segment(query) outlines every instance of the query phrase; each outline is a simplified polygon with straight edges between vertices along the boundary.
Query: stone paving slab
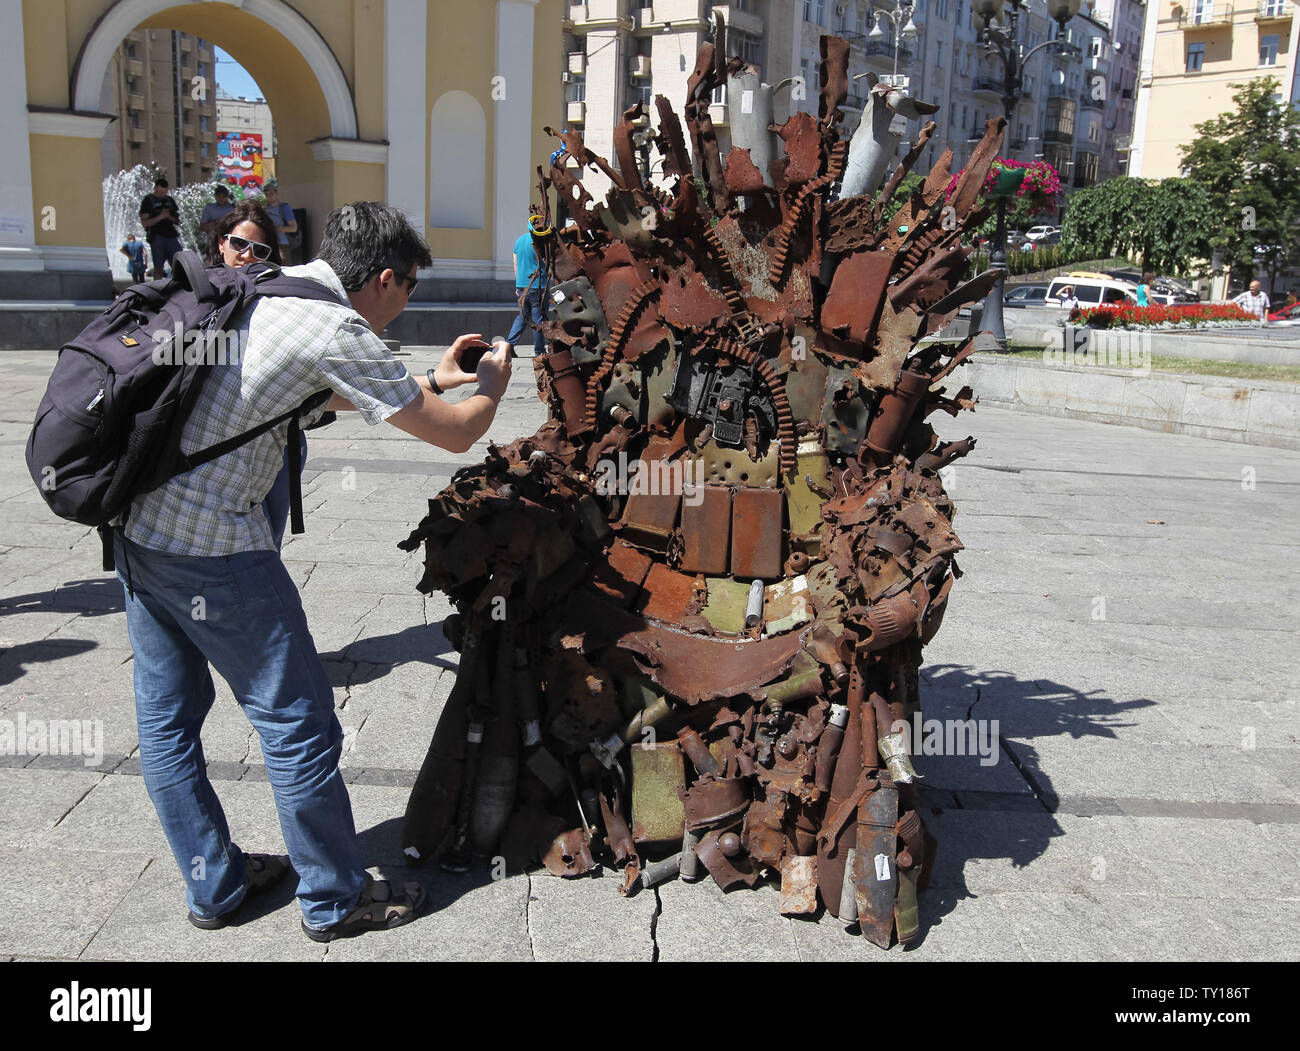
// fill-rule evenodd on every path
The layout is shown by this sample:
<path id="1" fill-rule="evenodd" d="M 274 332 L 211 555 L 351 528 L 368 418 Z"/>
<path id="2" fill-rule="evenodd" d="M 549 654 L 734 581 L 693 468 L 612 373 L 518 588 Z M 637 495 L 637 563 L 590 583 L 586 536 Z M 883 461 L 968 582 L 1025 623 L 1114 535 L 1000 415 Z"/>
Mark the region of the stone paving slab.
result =
<path id="1" fill-rule="evenodd" d="M 134 888 L 152 862 L 148 854 L 138 851 L 103 852 L 85 848 L 85 844 L 73 843 L 54 851 L 43 845 L 24 848 L 0 846 L 0 917 L 0 953 L 71 959 L 77 959 L 126 895 Z M 176 904 L 183 917 L 183 894 Z"/>

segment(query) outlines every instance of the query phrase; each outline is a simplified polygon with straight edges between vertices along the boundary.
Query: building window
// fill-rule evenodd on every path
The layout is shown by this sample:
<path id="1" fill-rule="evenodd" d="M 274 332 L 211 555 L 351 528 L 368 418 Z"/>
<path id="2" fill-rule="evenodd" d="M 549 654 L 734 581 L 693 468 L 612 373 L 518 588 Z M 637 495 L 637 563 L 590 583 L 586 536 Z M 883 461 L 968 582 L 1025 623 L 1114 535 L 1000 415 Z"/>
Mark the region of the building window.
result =
<path id="1" fill-rule="evenodd" d="M 1261 35 L 1259 50 L 1259 66 L 1273 66 L 1277 64 L 1279 45 L 1279 34 L 1274 34 Z"/>
<path id="2" fill-rule="evenodd" d="M 568 83 L 567 102 L 585 102 L 585 74 L 570 74 L 570 78 Z"/>
<path id="3" fill-rule="evenodd" d="M 1187 72 L 1200 72 L 1202 69 L 1205 51 L 1205 43 L 1194 43 L 1188 45 L 1186 69 Z"/>
<path id="4" fill-rule="evenodd" d="M 209 119 L 206 115 L 201 117 L 200 122 L 200 131 L 206 133 L 209 129 Z"/>
<path id="5" fill-rule="evenodd" d="M 938 18 L 945 21 L 949 18 L 949 0 L 936 0 L 935 10 Z"/>
<path id="6" fill-rule="evenodd" d="M 762 39 L 737 30 L 733 29 L 727 33 L 727 40 L 728 50 L 739 57 L 745 64 L 761 68 L 762 54 Z"/>

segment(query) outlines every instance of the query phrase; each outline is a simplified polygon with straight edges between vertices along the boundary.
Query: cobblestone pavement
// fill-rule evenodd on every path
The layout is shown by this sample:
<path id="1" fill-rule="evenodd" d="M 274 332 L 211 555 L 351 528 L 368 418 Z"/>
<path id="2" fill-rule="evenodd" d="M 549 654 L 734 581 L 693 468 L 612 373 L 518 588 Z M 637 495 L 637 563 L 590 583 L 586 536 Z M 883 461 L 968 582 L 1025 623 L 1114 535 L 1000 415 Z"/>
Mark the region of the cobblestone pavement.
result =
<path id="1" fill-rule="evenodd" d="M 403 868 L 398 836 L 406 797 L 454 675 L 456 657 L 439 628 L 448 604 L 416 593 L 420 557 L 395 548 L 459 464 L 481 460 L 484 444 L 459 457 L 353 418 L 312 434 L 306 478 L 307 531 L 283 549 L 334 686 L 357 825 L 374 870 L 424 883 L 433 902 L 425 918 L 404 928 L 321 947 L 303 938 L 290 890 L 259 902 L 254 921 L 210 933 L 186 923 L 183 886 L 139 776 L 128 642 L 119 583 L 101 570 L 95 532 L 56 520 L 42 503 L 23 465 L 24 443 L 54 355 L 4 352 L 0 370 L 0 732 L 51 720 L 99 720 L 103 758 L 45 754 L 0 754 L 0 957 L 105 960 L 537 959 L 998 960 L 1295 959 L 1300 950 L 1300 754 L 1295 679 L 1300 454 L 991 409 L 940 422 L 946 437 L 976 433 L 980 445 L 948 473 L 966 552 L 945 625 L 925 653 L 925 717 L 977 720 L 997 736 L 991 756 L 921 755 L 930 824 L 941 846 L 930 889 L 921 897 L 924 940 L 913 950 L 882 953 L 834 921 L 781 917 L 774 885 L 723 894 L 711 883 L 668 885 L 622 900 L 614 878 L 563 881 L 543 873 L 492 881 L 486 871 L 459 876 Z M 284 849 L 255 734 L 223 685 L 202 738 L 212 777 L 239 842 L 248 851 Z M 544 415 L 525 359 L 489 437 L 502 442 L 533 430 Z M 434 350 L 414 348 L 407 362 L 416 374 L 436 361 Z"/>

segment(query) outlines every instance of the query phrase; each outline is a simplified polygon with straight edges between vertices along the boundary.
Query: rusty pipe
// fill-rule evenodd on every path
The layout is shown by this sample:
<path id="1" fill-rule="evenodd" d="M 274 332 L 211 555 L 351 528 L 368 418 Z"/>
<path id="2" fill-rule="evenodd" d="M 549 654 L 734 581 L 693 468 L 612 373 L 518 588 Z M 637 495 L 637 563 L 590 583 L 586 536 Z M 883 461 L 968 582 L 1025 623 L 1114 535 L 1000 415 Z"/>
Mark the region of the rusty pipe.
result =
<path id="1" fill-rule="evenodd" d="M 909 368 L 902 373 L 894 389 L 882 398 L 879 409 L 868 430 L 865 443 L 867 448 L 879 458 L 889 461 L 901 448 L 903 439 L 921 400 L 929 390 L 931 382 L 929 376 Z"/>

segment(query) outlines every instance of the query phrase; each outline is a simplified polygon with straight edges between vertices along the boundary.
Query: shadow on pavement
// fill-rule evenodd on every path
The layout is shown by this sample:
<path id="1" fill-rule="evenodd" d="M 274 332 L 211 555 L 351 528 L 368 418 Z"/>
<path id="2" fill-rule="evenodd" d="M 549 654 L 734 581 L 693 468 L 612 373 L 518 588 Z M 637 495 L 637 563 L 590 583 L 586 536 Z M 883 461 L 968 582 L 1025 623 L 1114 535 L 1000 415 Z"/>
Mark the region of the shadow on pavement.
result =
<path id="1" fill-rule="evenodd" d="M 361 638 L 342 649 L 320 653 L 333 686 L 351 686 L 377 680 L 397 666 L 409 663 L 422 663 L 438 669 L 456 669 L 455 663 L 435 658 L 453 651 L 440 623 L 415 625 L 391 634 Z"/>
<path id="2" fill-rule="evenodd" d="M 965 872 L 971 861 L 1006 859 L 1017 869 L 1025 868 L 1045 853 L 1052 839 L 1066 834 L 1053 816 L 1061 801 L 1036 749 L 1024 739 L 1066 734 L 1076 739 L 1089 736 L 1117 739 L 1117 730 L 1137 725 L 1124 719 L 1127 713 L 1156 704 L 1148 698 L 1118 702 L 1098 690 L 1082 691 L 1048 679 L 1022 680 L 1009 673 L 949 664 L 924 666 L 921 696 L 924 720 L 976 720 L 997 743 L 998 763 L 985 766 L 978 755 L 917 756 L 915 766 L 924 775 L 921 814 L 938 837 L 938 849 L 927 891 L 920 896 L 922 936 L 911 950 L 921 947 L 928 932 L 964 899 L 978 897 L 967 885 Z M 942 820 L 945 812 L 963 812 L 967 817 L 959 822 Z"/>

